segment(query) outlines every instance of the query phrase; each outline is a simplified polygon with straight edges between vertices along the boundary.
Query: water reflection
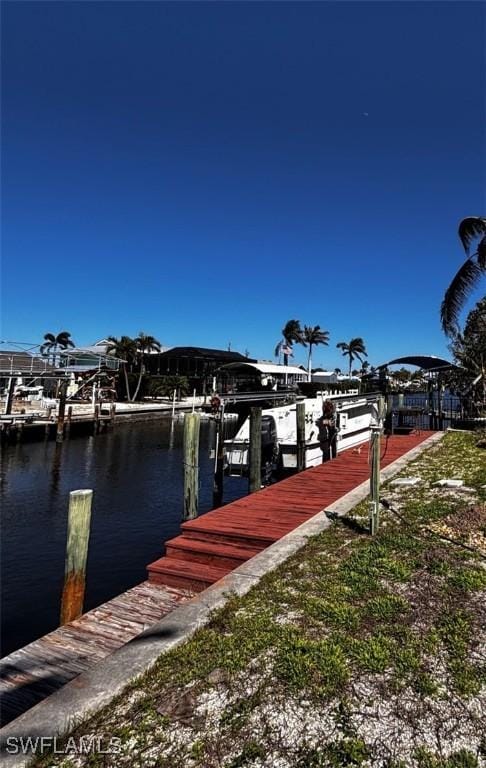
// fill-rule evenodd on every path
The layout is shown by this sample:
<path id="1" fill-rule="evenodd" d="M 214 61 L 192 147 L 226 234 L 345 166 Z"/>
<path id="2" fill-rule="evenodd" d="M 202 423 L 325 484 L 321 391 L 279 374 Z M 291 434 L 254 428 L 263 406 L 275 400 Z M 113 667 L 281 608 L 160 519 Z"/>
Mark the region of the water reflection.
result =
<path id="1" fill-rule="evenodd" d="M 52 457 L 50 478 L 51 476 L 50 489 L 50 497 L 51 501 L 58 493 L 61 471 L 63 444 L 55 442 Z"/>
<path id="2" fill-rule="evenodd" d="M 145 565 L 163 554 L 163 542 L 179 533 L 183 503 L 182 443 L 183 421 L 161 418 L 152 422 L 119 424 L 111 431 L 88 437 L 71 436 L 60 445 L 53 440 L 5 446 L 1 474 L 2 526 L 1 555 L 2 583 L 2 653 L 6 654 L 55 628 L 58 624 L 59 604 L 63 578 L 69 491 L 80 488 L 92 488 L 94 493 L 87 575 L 86 610 L 91 608 L 145 579 Z M 213 466 L 209 451 L 213 446 L 213 424 L 202 421 L 200 440 L 200 513 L 211 509 Z M 247 493 L 247 481 L 229 477 L 225 482 L 225 502 Z"/>

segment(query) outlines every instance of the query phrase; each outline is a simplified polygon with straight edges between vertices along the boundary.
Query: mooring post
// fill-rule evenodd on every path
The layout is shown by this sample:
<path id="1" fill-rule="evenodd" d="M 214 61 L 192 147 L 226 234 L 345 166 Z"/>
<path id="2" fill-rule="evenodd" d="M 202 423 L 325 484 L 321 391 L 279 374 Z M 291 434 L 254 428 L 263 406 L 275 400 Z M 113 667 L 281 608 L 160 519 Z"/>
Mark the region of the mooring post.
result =
<path id="1" fill-rule="evenodd" d="M 440 376 L 438 374 L 437 385 L 437 427 L 439 431 L 443 431 L 443 421 L 442 392 L 442 388 Z"/>
<path id="2" fill-rule="evenodd" d="M 385 427 L 387 431 L 391 433 L 393 430 L 393 395 L 389 393 L 386 397 L 386 408 Z"/>
<path id="3" fill-rule="evenodd" d="M 174 419 L 175 410 L 176 392 L 178 390 L 174 389 L 173 393 L 172 402 L 172 419 Z"/>
<path id="4" fill-rule="evenodd" d="M 16 381 L 15 377 L 10 377 L 8 387 L 6 401 L 5 405 L 4 414 L 7 415 L 11 414 L 12 410 L 13 398 Z"/>
<path id="5" fill-rule="evenodd" d="M 381 430 L 379 426 L 371 426 L 371 463 L 370 486 L 370 531 L 372 536 L 377 533 L 379 525 L 379 505 L 380 483 L 380 474 Z"/>
<path id="6" fill-rule="evenodd" d="M 60 386 L 59 393 L 59 401 L 57 421 L 56 442 L 61 443 L 64 438 L 64 428 L 65 414 L 66 402 L 67 386 L 66 382 L 62 382 Z"/>
<path id="7" fill-rule="evenodd" d="M 220 407 L 219 413 L 215 419 L 215 464 L 213 490 L 213 508 L 217 508 L 223 504 L 224 486 L 224 405 Z"/>
<path id="8" fill-rule="evenodd" d="M 72 418 L 73 409 L 71 405 L 70 405 L 67 410 L 66 429 L 66 435 L 70 434 Z"/>
<path id="9" fill-rule="evenodd" d="M 249 455 L 249 492 L 252 493 L 261 489 L 261 451 L 262 433 L 261 429 L 262 423 L 262 407 L 252 407 L 250 410 L 250 432 Z"/>
<path id="10" fill-rule="evenodd" d="M 398 426 L 402 428 L 404 421 L 402 409 L 404 408 L 404 394 L 399 392 L 398 397 Z"/>
<path id="11" fill-rule="evenodd" d="M 429 418 L 429 429 L 432 430 L 435 428 L 434 401 L 433 394 L 433 389 L 431 381 L 429 381 L 428 384 L 427 398 L 428 402 Z"/>
<path id="12" fill-rule="evenodd" d="M 89 489 L 70 491 L 64 586 L 62 595 L 60 623 L 62 625 L 74 620 L 82 614 L 83 608 L 85 588 L 86 567 L 90 529 L 91 511 L 93 491 Z"/>
<path id="13" fill-rule="evenodd" d="M 94 415 L 93 430 L 96 435 L 99 432 L 100 422 L 100 407 L 97 403 L 94 408 Z"/>
<path id="14" fill-rule="evenodd" d="M 183 520 L 189 520 L 197 517 L 198 511 L 199 467 L 199 445 L 200 415 L 197 413 L 185 414 L 184 421 L 183 453 L 184 459 L 184 501 Z"/>
<path id="15" fill-rule="evenodd" d="M 113 427 L 115 423 L 116 413 L 116 404 L 117 403 L 113 402 L 110 405 L 110 426 Z"/>
<path id="16" fill-rule="evenodd" d="M 300 472 L 306 468 L 306 451 L 305 428 L 305 403 L 301 402 L 296 404 L 296 427 L 297 449 L 297 471 Z"/>

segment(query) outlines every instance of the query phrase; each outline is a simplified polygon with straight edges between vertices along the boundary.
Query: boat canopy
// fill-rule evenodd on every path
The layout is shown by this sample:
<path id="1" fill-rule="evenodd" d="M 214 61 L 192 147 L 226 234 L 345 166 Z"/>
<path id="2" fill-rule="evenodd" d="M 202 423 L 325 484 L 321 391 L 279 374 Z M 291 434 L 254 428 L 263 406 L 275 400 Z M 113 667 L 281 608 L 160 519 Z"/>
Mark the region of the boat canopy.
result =
<path id="1" fill-rule="evenodd" d="M 254 371 L 268 376 L 279 375 L 300 375 L 307 378 L 307 372 L 301 368 L 296 366 L 287 366 L 263 362 L 233 362 L 220 366 L 219 371 L 223 372 L 228 371 L 236 372 L 237 371 Z"/>
<path id="2" fill-rule="evenodd" d="M 418 367 L 426 371 L 436 371 L 451 370 L 458 367 L 451 362 L 436 356 L 430 355 L 411 355 L 397 358 L 377 366 L 377 370 L 383 369 L 392 365 L 410 365 Z"/>

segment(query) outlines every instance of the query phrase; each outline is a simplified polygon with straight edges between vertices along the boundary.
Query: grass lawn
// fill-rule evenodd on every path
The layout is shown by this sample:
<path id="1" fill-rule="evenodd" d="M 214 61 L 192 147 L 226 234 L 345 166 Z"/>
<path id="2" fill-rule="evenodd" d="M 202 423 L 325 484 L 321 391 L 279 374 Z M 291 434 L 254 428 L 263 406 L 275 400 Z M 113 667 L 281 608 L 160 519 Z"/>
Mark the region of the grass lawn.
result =
<path id="1" fill-rule="evenodd" d="M 476 447 L 477 437 L 466 433 L 448 433 L 443 440 L 406 467 L 403 475 L 421 477 L 421 484 L 410 487 L 384 485 L 381 493 L 394 510 L 383 510 L 380 532 L 373 540 L 367 533 L 367 501 L 309 542 L 303 549 L 266 577 L 244 597 L 233 597 L 192 639 L 160 658 L 154 668 L 90 721 L 80 724 L 75 734 L 120 739 L 117 753 L 80 756 L 50 756 L 37 760 L 41 766 L 156 766 L 160 768 L 258 768 L 310 768 L 352 766 L 386 766 L 390 768 L 471 768 L 485 764 L 486 744 L 481 725 L 486 715 L 484 638 L 485 622 L 486 450 Z M 466 488 L 449 490 L 431 485 L 442 477 L 463 478 Z"/>

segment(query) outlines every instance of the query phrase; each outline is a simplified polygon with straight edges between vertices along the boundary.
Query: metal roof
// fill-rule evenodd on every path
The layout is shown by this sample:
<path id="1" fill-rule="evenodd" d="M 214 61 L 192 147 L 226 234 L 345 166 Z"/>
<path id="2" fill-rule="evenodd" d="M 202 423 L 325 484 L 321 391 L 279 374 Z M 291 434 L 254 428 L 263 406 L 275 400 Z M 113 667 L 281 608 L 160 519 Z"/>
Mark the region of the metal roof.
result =
<path id="1" fill-rule="evenodd" d="M 38 355 L 32 355 L 26 351 L 14 350 L 0 350 L 0 374 L 18 376 L 24 375 L 29 376 L 34 374 L 51 373 L 56 370 L 50 363 L 47 357 L 42 357 Z"/>
<path id="2" fill-rule="evenodd" d="M 240 368 L 249 368 L 257 371 L 263 374 L 292 374 L 307 375 L 307 372 L 296 366 L 287 366 L 274 364 L 263 362 L 249 362 L 246 358 L 244 362 L 237 362 L 225 364 L 218 370 L 228 370 Z"/>
<path id="3" fill-rule="evenodd" d="M 441 370 L 457 368 L 457 366 L 449 361 L 433 355 L 412 355 L 403 357 L 397 358 L 377 366 L 378 370 L 394 365 L 410 365 L 415 366 L 427 371 Z"/>

